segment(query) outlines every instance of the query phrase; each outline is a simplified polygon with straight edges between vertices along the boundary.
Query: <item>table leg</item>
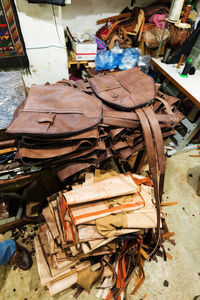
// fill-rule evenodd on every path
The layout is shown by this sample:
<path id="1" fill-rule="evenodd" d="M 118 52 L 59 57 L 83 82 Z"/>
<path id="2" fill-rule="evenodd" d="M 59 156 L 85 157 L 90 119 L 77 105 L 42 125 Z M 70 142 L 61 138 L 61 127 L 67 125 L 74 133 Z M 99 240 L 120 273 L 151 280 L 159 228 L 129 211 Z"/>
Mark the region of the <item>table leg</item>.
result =
<path id="1" fill-rule="evenodd" d="M 200 129 L 200 117 L 198 117 L 198 119 L 193 123 L 187 118 L 184 119 L 180 122 L 186 127 L 187 131 L 186 133 L 183 137 L 177 130 L 176 133 L 172 138 L 174 141 L 175 139 L 177 143 L 174 149 L 167 152 L 167 156 L 170 156 L 184 152 L 191 151 L 189 150 L 197 149 L 197 144 L 194 144 L 190 143 L 191 139 L 193 138 Z M 192 117 L 193 121 L 199 110 L 196 106 L 195 106 L 191 112 L 188 117 Z"/>

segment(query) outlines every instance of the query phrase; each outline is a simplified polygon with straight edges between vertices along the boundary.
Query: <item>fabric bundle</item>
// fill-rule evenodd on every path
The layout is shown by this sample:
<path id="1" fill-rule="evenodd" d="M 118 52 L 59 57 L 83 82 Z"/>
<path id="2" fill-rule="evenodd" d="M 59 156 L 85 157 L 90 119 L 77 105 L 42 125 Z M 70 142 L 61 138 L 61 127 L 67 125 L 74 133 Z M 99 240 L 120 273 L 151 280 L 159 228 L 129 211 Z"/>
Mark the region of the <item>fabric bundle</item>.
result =
<path id="1" fill-rule="evenodd" d="M 60 192 L 49 197 L 47 206 L 43 212 L 46 223 L 40 227 L 40 233 L 35 239 L 36 255 L 41 284 L 46 287 L 51 297 L 52 296 L 70 287 L 78 288 L 74 296 L 77 297 L 84 290 L 89 291 L 93 285 L 97 287 L 97 297 L 104 299 L 117 299 L 123 295 L 134 272 L 139 270 L 136 287 L 133 292 L 134 294 L 144 279 L 143 265 L 155 245 L 155 240 L 149 230 L 157 228 L 157 220 L 154 193 L 150 179 L 132 173 L 124 174 L 96 170 L 95 174 L 86 172 L 84 182 L 80 185 L 72 185 L 72 190 Z M 159 255 L 167 256 L 159 246 Z M 166 228 L 162 225 L 162 234 L 167 232 Z"/>

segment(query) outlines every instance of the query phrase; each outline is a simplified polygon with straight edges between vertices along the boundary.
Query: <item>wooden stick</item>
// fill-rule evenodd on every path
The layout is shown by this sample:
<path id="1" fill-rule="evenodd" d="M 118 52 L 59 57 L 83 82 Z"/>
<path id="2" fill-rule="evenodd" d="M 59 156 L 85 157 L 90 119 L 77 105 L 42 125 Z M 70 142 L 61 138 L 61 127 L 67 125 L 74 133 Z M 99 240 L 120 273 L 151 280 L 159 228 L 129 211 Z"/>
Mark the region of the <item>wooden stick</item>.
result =
<path id="1" fill-rule="evenodd" d="M 163 238 L 169 239 L 171 237 L 169 236 L 173 236 L 176 234 L 173 232 L 169 232 L 167 233 L 162 235 Z"/>
<path id="2" fill-rule="evenodd" d="M 173 258 L 173 256 L 172 256 L 168 253 L 166 251 L 166 255 L 168 259 L 172 260 Z"/>
<path id="3" fill-rule="evenodd" d="M 167 202 L 169 203 L 165 202 L 166 203 L 162 202 L 161 201 L 161 206 L 167 206 L 176 205 L 179 203 L 176 201 L 174 202 Z"/>
<path id="4" fill-rule="evenodd" d="M 124 18 L 131 17 L 131 13 L 123 13 L 125 14 L 121 14 L 114 16 L 98 20 L 97 23 L 98 25 L 101 24 L 105 23 L 109 21 L 120 20 L 118 19 Z"/>
<path id="5" fill-rule="evenodd" d="M 144 17 L 141 25 L 139 34 L 138 38 L 138 42 L 140 42 L 142 35 L 145 21 L 145 19 Z"/>
<path id="6" fill-rule="evenodd" d="M 2 149 L 0 150 L 0 154 L 3 154 L 13 152 L 17 150 L 17 148 L 15 147 L 11 147 L 13 148 Z"/>
<path id="7" fill-rule="evenodd" d="M 176 67 L 178 69 L 179 69 L 184 56 L 184 54 L 182 54 Z"/>

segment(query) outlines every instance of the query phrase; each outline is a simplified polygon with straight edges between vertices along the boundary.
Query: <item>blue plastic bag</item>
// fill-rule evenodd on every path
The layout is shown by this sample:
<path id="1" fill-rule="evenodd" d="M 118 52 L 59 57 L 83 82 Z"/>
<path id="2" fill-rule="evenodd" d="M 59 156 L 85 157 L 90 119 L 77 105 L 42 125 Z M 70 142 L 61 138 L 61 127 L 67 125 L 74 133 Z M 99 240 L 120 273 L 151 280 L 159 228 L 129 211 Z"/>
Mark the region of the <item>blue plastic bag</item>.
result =
<path id="1" fill-rule="evenodd" d="M 121 58 L 121 53 L 116 53 L 111 50 L 107 50 L 109 51 L 105 51 L 97 53 L 95 60 L 96 70 L 109 70 L 117 68 L 120 62 Z"/>
<path id="2" fill-rule="evenodd" d="M 133 68 L 137 65 L 139 58 L 139 51 L 137 49 L 133 48 L 126 48 L 122 53 L 120 61 L 118 67 L 121 70 L 125 70 Z"/>

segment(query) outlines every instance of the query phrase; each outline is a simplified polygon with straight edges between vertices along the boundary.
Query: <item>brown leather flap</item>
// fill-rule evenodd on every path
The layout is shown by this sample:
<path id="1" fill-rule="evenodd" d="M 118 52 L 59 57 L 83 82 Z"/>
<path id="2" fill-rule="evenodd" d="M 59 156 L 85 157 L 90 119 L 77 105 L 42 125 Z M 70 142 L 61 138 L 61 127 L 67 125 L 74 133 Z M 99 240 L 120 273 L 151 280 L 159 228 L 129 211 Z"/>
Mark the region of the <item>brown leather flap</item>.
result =
<path id="1" fill-rule="evenodd" d="M 117 107 L 124 110 L 131 110 L 140 107 L 144 106 L 155 98 L 155 85 L 152 77 L 147 75 L 135 67 L 135 68 L 106 75 L 102 76 L 96 76 L 88 80 L 93 90 L 98 97 L 107 104 L 113 106 Z"/>
<path id="2" fill-rule="evenodd" d="M 116 79 L 113 75 L 109 74 L 108 75 L 98 76 L 91 79 L 90 80 L 92 87 L 95 91 L 95 93 L 99 94 L 100 93 L 104 91 L 107 91 L 115 89 L 122 87 L 121 86 L 120 82 L 116 81 Z"/>
<path id="3" fill-rule="evenodd" d="M 102 103 L 95 97 L 87 94 L 77 89 L 66 86 L 57 86 L 49 85 L 39 86 L 33 85 L 30 89 L 28 96 L 20 110 L 15 115 L 7 130 L 10 133 L 18 135 L 35 136 L 40 136 L 42 135 L 54 137 L 79 133 L 95 126 L 100 122 L 102 113 Z"/>

